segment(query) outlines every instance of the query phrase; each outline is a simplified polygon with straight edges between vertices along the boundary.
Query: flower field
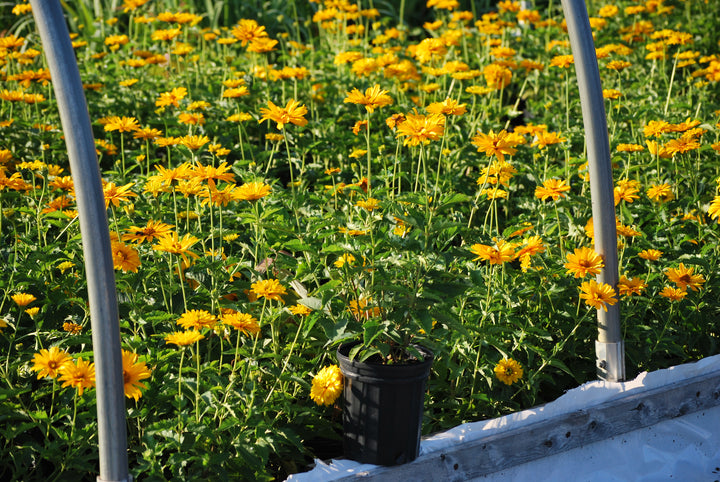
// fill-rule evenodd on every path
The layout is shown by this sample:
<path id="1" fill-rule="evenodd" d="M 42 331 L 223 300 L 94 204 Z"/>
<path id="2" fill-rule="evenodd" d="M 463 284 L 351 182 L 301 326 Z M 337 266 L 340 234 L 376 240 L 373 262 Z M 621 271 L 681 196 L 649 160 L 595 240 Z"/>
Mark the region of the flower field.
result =
<path id="1" fill-rule="evenodd" d="M 620 281 L 616 287 L 594 281 L 606 262 L 593 248 L 593 227 L 585 141 L 573 60 L 559 2 L 536 0 L 527 11 L 517 2 L 401 1 L 269 1 L 256 9 L 230 2 L 125 0 L 121 2 L 66 2 L 66 13 L 92 119 L 108 217 L 119 302 L 130 470 L 135 480 L 275 480 L 305 469 L 313 459 L 341 455 L 340 385 L 335 352 L 341 341 L 360 340 L 373 347 L 363 354 L 397 361 L 395 347 L 421 343 L 436 355 L 426 393 L 423 434 L 549 402 L 568 389 L 595 378 L 596 312 L 620 303 L 628 377 L 718 353 L 720 300 L 720 35 L 707 0 L 588 1 L 607 113 L 616 208 Z M 0 317 L 0 480 L 94 480 L 98 472 L 95 382 L 87 290 L 73 185 L 58 110 L 29 3 L 19 3 L 0 9 L 4 27 L 0 39 Z"/>

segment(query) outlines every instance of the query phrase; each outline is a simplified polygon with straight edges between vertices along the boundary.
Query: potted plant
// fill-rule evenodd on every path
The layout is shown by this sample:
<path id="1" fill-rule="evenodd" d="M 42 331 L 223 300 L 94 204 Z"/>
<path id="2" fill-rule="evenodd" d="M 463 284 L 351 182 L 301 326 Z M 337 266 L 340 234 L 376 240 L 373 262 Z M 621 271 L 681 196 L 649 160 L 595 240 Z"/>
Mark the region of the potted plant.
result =
<path id="1" fill-rule="evenodd" d="M 464 291 L 465 285 L 454 280 L 444 266 L 442 254 L 435 254 L 432 229 L 428 224 L 433 217 L 426 196 L 405 197 L 405 202 L 384 206 L 389 210 L 395 208 L 397 214 L 382 216 L 374 209 L 367 213 L 365 229 L 347 229 L 346 243 L 327 247 L 329 271 L 333 279 L 320 292 L 329 315 L 326 329 L 332 341 L 338 345 L 337 358 L 344 385 L 342 396 L 343 413 L 344 451 L 346 457 L 365 463 L 393 465 L 409 462 L 417 457 L 421 432 L 426 385 L 434 358 L 430 335 L 435 324 L 451 325 L 454 296 Z"/>
<path id="2" fill-rule="evenodd" d="M 359 462 L 383 465 L 395 465 L 412 461 L 417 457 L 419 450 L 426 385 L 433 359 L 433 352 L 421 346 L 414 347 L 414 351 L 419 352 L 423 358 L 413 358 L 397 364 L 386 364 L 379 360 L 360 361 L 350 359 L 349 354 L 354 347 L 362 346 L 360 342 L 342 344 L 337 351 L 337 357 L 344 380 L 344 388 L 342 396 L 343 410 L 343 447 L 345 456 Z"/>

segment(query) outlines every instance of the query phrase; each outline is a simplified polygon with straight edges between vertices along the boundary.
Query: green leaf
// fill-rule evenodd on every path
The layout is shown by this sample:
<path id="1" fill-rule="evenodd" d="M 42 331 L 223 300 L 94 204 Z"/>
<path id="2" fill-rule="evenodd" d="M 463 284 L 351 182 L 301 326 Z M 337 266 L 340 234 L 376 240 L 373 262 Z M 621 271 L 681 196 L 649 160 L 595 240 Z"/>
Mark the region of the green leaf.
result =
<path id="1" fill-rule="evenodd" d="M 378 320 L 374 319 L 370 319 L 363 323 L 363 344 L 366 346 L 370 346 L 375 340 L 378 336 L 382 334 L 383 330 L 383 324 Z"/>
<path id="2" fill-rule="evenodd" d="M 308 244 L 303 242 L 298 239 L 292 239 L 282 243 L 283 248 L 289 251 L 297 252 L 308 251 L 313 251 L 315 248 Z"/>

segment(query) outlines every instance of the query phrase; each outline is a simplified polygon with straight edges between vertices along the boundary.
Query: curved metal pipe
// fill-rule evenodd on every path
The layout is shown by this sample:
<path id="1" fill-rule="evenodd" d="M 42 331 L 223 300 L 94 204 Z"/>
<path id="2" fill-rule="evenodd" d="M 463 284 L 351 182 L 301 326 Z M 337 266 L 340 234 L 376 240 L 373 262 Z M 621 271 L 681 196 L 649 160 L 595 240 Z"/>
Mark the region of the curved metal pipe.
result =
<path id="1" fill-rule="evenodd" d="M 81 231 L 91 319 L 96 381 L 96 386 L 100 472 L 97 481 L 129 482 L 133 480 L 128 471 L 124 391 L 117 297 L 107 216 L 98 163 L 88 110 L 77 63 L 62 9 L 58 0 L 30 0 L 51 76 L 66 143 L 75 190 Z"/>
<path id="2" fill-rule="evenodd" d="M 606 116 L 597 60 L 587 9 L 584 0 L 562 0 L 562 4 L 574 59 L 586 136 L 596 251 L 603 256 L 605 267 L 597 277 L 598 283 L 607 283 L 617 290 L 618 274 L 617 239 L 615 211 L 609 141 Z M 621 381 L 625 379 L 624 344 L 622 337 L 619 304 L 607 307 L 607 312 L 598 309 L 598 337 L 596 348 L 598 377 L 610 381 Z"/>

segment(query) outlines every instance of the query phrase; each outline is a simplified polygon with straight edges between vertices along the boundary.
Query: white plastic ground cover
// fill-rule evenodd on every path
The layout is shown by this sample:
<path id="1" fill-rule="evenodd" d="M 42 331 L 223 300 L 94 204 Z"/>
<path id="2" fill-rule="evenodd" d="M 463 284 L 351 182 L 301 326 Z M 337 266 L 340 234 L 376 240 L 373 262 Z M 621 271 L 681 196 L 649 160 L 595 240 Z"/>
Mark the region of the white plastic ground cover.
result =
<path id="1" fill-rule="evenodd" d="M 720 481 L 720 408 L 712 408 L 659 423 L 653 426 L 514 467 L 476 480 L 536 480 L 537 474 L 543 474 L 543 480 L 608 481 L 643 480 Z M 699 361 L 652 372 L 642 372 L 634 380 L 620 383 L 600 381 L 589 382 L 569 391 L 558 399 L 542 406 L 501 417 L 462 425 L 421 440 L 420 456 L 488 436 L 542 421 L 546 419 L 604 403 L 631 393 L 635 394 L 720 370 L 720 354 Z M 326 463 L 316 458 L 314 470 L 292 475 L 286 480 L 294 482 L 324 482 L 356 474 L 369 474 L 378 466 L 341 459 Z"/>
<path id="2" fill-rule="evenodd" d="M 469 482 L 511 482 L 536 480 L 566 482 L 658 482 L 662 481 L 703 482 L 720 481 L 720 406 L 707 410 L 703 410 L 618 436 L 530 462 L 474 479 Z"/>

